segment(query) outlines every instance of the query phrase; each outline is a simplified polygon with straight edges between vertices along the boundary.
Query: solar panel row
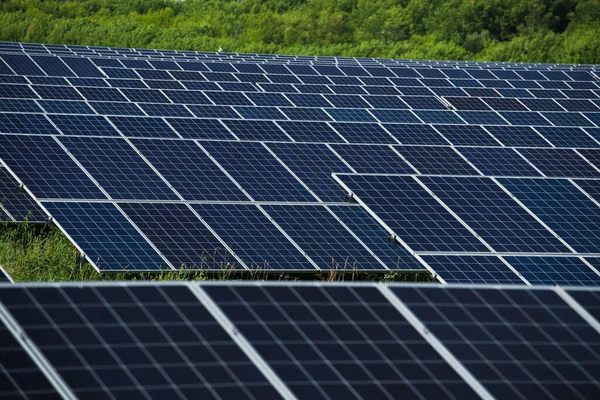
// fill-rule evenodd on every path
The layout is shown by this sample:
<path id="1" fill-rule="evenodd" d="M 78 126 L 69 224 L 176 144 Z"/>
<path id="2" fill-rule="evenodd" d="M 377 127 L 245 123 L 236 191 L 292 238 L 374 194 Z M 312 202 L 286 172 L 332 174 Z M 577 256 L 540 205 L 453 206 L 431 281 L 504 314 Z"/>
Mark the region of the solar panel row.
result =
<path id="1" fill-rule="evenodd" d="M 600 394 L 598 301 L 600 294 L 594 289 L 572 290 L 545 288 L 459 286 L 343 284 L 260 284 L 256 283 L 182 284 L 13 285 L 0 290 L 1 349 L 0 372 L 4 397 L 36 399 L 58 398 L 58 388 L 64 398 L 140 398 L 172 396 L 178 398 L 239 398 L 260 399 L 283 398 L 355 399 L 378 398 L 528 398 L 595 398 Z"/>

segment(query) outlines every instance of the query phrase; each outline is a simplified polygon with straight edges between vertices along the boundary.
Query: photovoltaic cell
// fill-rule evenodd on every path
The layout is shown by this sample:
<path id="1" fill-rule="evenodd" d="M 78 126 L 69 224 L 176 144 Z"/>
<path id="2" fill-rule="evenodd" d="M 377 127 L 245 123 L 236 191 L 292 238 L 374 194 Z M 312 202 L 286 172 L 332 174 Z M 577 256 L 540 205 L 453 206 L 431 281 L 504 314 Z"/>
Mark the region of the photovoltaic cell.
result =
<path id="1" fill-rule="evenodd" d="M 550 177 L 595 178 L 600 177 L 599 173 L 594 168 L 571 149 L 552 149 L 532 148 L 530 149 L 518 149 L 518 152 L 524 156 L 536 167 L 546 175 Z"/>
<path id="2" fill-rule="evenodd" d="M 445 346 L 494 397 L 527 399 L 533 396 L 548 398 L 594 397 L 598 393 L 597 350 L 586 345 L 587 341 L 597 337 L 598 333 L 555 293 L 550 290 L 507 290 L 458 288 L 444 289 L 422 287 L 418 288 L 393 288 L 394 292 Z"/>
<path id="3" fill-rule="evenodd" d="M 424 189 L 410 176 L 360 175 L 338 175 L 339 179 L 397 235 L 414 251 L 486 251 L 486 247 L 473 235 Z"/>
<path id="4" fill-rule="evenodd" d="M 219 241 L 205 226 L 201 221 L 186 205 L 178 204 L 127 203 L 119 205 L 128 217 L 141 229 L 144 234 L 159 250 L 175 268 L 217 270 L 236 268 L 240 268 L 239 263 L 223 246 Z"/>
<path id="5" fill-rule="evenodd" d="M 206 222 L 246 265 L 250 270 L 313 270 L 314 266 L 310 262 L 269 219 L 257 206 L 248 204 L 198 204 L 193 206 L 198 213 Z"/>
<path id="6" fill-rule="evenodd" d="M 268 150 L 259 143 L 250 142 L 246 143 L 238 142 L 203 142 L 202 145 L 217 161 L 250 195 L 256 201 L 315 201 L 315 199 L 290 172 L 286 170 Z"/>
<path id="7" fill-rule="evenodd" d="M 171 126 L 184 138 L 195 139 L 209 139 L 232 140 L 236 138 L 217 120 L 185 118 L 167 118 L 166 121 Z"/>
<path id="8" fill-rule="evenodd" d="M 178 200 L 177 196 L 169 187 L 152 169 L 124 139 L 81 137 L 62 137 L 61 142 L 94 178 L 107 193 L 114 199 L 161 200 Z"/>
<path id="9" fill-rule="evenodd" d="M 43 204 L 55 220 L 78 245 L 91 262 L 101 271 L 146 270 L 167 270 L 171 268 L 148 243 L 144 238 L 113 204 L 108 203 L 62 202 L 47 202 Z"/>
<path id="10" fill-rule="evenodd" d="M 381 125 L 396 138 L 401 144 L 432 145 L 446 145 L 450 144 L 430 125 L 416 124 L 390 124 L 386 123 Z"/>
<path id="11" fill-rule="evenodd" d="M 533 147 L 551 147 L 550 143 L 548 142 L 532 128 L 527 126 L 485 126 L 485 129 L 498 139 L 501 142 L 506 146 Z"/>
<path id="12" fill-rule="evenodd" d="M 499 146 L 500 144 L 482 128 L 479 126 L 475 126 L 467 125 L 469 126 L 455 125 L 436 125 L 435 128 L 447 139 L 454 145 L 475 146 Z"/>
<path id="13" fill-rule="evenodd" d="M 364 269 L 384 269 L 383 265 L 356 239 L 350 235 L 346 229 L 324 206 L 316 205 L 297 206 L 293 205 L 265 205 L 261 206 L 270 216 L 300 247 L 321 269 L 347 270 Z"/>
<path id="14" fill-rule="evenodd" d="M 368 143 L 391 144 L 395 144 L 397 143 L 392 136 L 381 127 L 381 125 L 373 123 L 348 123 L 332 122 L 330 125 L 343 137 L 350 143 Z"/>
<path id="15" fill-rule="evenodd" d="M 478 147 L 465 147 L 459 149 L 459 152 L 465 156 L 477 169 L 487 176 L 540 176 L 542 175 L 517 153 L 514 149 L 497 147 L 492 148 Z"/>
<path id="16" fill-rule="evenodd" d="M 272 121 L 259 121 L 237 120 L 226 120 L 222 122 L 241 140 L 268 140 L 291 141 L 280 128 Z"/>
<path id="17" fill-rule="evenodd" d="M 0 166 L 0 221 L 8 221 L 12 220 L 20 222 L 26 219 L 32 222 L 43 222 L 47 220 L 45 214 L 30 196 L 29 194 L 19 188 L 18 183 L 6 169 Z M 5 213 L 8 212 L 12 218 Z"/>
<path id="18" fill-rule="evenodd" d="M 4 114 L 0 114 L 0 133 L 13 133 L 36 134 L 45 135 L 60 134 L 52 124 L 41 114 Z"/>
<path id="19" fill-rule="evenodd" d="M 579 286 L 600 286 L 600 276 L 595 272 L 578 257 L 533 257 L 519 256 L 517 257 L 506 257 L 506 260 L 533 285 L 551 285 L 570 286 L 574 285 Z"/>
<path id="20" fill-rule="evenodd" d="M 510 192 L 579 253 L 600 253 L 600 208 L 567 180 L 561 179 L 520 179 L 512 178 L 499 180 Z"/>
<path id="21" fill-rule="evenodd" d="M 52 137 L 42 136 L 0 135 L 0 157 L 34 194 L 37 198 L 90 199 L 105 199 L 104 195 Z"/>
<path id="22" fill-rule="evenodd" d="M 251 399 L 278 398 L 275 390 L 214 318 L 190 291 L 181 285 L 163 286 L 126 286 L 107 285 L 102 287 L 58 287 L 17 288 L 2 292 L 0 298 L 19 322 L 77 397 L 86 398 L 154 398 L 166 396 L 176 398 L 222 398 Z"/>
<path id="23" fill-rule="evenodd" d="M 478 175 L 477 171 L 474 169 L 464 160 L 450 147 L 404 146 L 395 146 L 399 153 L 403 156 L 422 174 L 461 175 Z"/>
<path id="24" fill-rule="evenodd" d="M 333 150 L 338 154 L 358 173 L 405 174 L 409 174 L 414 173 L 414 171 L 392 148 L 388 146 L 372 145 L 357 145 L 349 144 L 347 145 L 332 145 Z"/>
<path id="25" fill-rule="evenodd" d="M 474 256 L 452 255 L 425 255 L 421 258 L 442 278 L 449 284 L 503 284 L 507 285 L 524 283 L 499 257 L 493 256 Z"/>
<path id="26" fill-rule="evenodd" d="M 334 206 L 332 205 L 327 207 L 387 266 L 390 270 L 422 270 L 426 268 L 403 247 L 388 240 L 389 235 L 385 228 L 370 215 L 363 207 L 351 206 Z"/>
<path id="27" fill-rule="evenodd" d="M 109 119 L 125 136 L 130 137 L 164 138 L 180 138 L 177 134 L 162 118 L 125 117 L 109 117 Z"/>
<path id="28" fill-rule="evenodd" d="M 61 131 L 64 135 L 107 136 L 121 136 L 117 130 L 102 116 L 82 115 L 48 115 L 52 121 Z"/>
<path id="29" fill-rule="evenodd" d="M 206 287 L 207 292 L 231 320 L 298 398 L 329 399 L 399 398 L 403 397 L 468 399 L 477 397 L 471 390 L 437 353 L 374 287 L 353 288 L 316 286 L 296 287 L 275 285 L 271 286 L 254 286 Z"/>
<path id="30" fill-rule="evenodd" d="M 332 173 L 345 172 L 353 172 L 339 157 L 323 144 L 278 143 L 269 143 L 268 146 L 286 166 L 292 170 L 308 188 L 312 190 L 322 201 L 329 202 L 340 202 L 344 201 L 344 191 L 332 177 Z"/>
<path id="31" fill-rule="evenodd" d="M 470 227 L 498 252 L 569 252 L 569 250 L 544 227 L 529 214 L 494 182 L 488 178 L 470 177 L 419 177 L 419 179 Z"/>
<path id="32" fill-rule="evenodd" d="M 234 183 L 194 142 L 186 141 L 161 140 L 133 139 L 132 143 L 182 196 L 187 200 L 226 201 L 243 201 L 248 199 Z"/>

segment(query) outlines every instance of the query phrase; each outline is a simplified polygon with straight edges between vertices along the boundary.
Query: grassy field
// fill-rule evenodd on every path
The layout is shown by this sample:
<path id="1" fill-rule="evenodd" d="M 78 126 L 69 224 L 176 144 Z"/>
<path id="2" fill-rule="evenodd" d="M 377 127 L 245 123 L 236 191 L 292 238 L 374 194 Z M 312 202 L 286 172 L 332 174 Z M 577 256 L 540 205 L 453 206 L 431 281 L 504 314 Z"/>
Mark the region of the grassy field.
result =
<path id="1" fill-rule="evenodd" d="M 288 281 L 301 280 L 336 281 L 398 281 L 423 282 L 434 281 L 430 273 L 365 273 L 332 271 L 311 274 L 267 273 L 263 271 L 255 271 L 243 274 L 230 270 L 215 272 L 189 271 L 185 270 L 154 273 L 99 273 L 88 263 L 79 264 L 77 250 L 64 234 L 54 226 L 41 224 L 15 223 L 0 223 L 0 263 L 15 281 L 81 281 L 104 280 L 235 280 L 239 279 L 258 280 L 284 280 Z"/>

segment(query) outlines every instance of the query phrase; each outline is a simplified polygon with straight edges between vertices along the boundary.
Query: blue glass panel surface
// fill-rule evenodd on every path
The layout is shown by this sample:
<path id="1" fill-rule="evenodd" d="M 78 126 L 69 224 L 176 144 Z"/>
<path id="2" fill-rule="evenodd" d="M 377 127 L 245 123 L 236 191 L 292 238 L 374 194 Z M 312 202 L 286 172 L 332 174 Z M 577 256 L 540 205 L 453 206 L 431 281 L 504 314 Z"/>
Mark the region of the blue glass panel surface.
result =
<path id="1" fill-rule="evenodd" d="M 499 257 L 493 256 L 473 256 L 451 255 L 425 255 L 421 257 L 435 272 L 449 284 L 503 284 L 507 285 L 514 284 L 521 285 L 524 283 Z"/>
<path id="2" fill-rule="evenodd" d="M 521 256 L 517 257 L 506 257 L 506 260 L 533 285 L 588 286 L 600 286 L 600 276 L 596 273 L 578 257 L 524 257 Z"/>

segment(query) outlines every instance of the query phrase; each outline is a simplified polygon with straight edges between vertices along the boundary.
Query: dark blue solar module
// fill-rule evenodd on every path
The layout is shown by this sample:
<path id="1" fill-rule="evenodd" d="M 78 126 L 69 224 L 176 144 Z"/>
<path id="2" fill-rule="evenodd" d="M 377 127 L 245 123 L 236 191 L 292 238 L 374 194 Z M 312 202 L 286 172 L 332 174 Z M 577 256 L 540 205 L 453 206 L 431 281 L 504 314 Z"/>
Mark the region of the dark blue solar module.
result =
<path id="1" fill-rule="evenodd" d="M 497 252 L 549 252 L 554 253 L 570 251 L 541 224 L 537 221 L 494 182 L 490 178 L 467 177 L 419 177 L 420 180 L 470 227 L 490 245 Z"/>
<path id="2" fill-rule="evenodd" d="M 590 197 L 600 203 L 600 180 L 577 180 L 574 181 L 576 185 L 583 189 L 585 193 L 589 195 Z"/>
<path id="3" fill-rule="evenodd" d="M 580 253 L 600 253 L 600 207 L 567 180 L 561 179 L 524 179 L 512 178 L 499 180 L 510 192 L 573 248 Z"/>
<path id="4" fill-rule="evenodd" d="M 140 228 L 143 233 L 169 261 L 177 269 L 183 268 L 190 269 L 223 270 L 240 267 L 237 261 L 214 235 L 186 205 L 180 204 L 123 203 L 119 205 L 127 216 Z"/>
<path id="5" fill-rule="evenodd" d="M 14 114 L 0 114 L 0 133 L 13 133 L 36 134 L 48 135 L 51 134 L 59 134 L 55 127 L 41 114 Z"/>
<path id="6" fill-rule="evenodd" d="M 555 146 L 560 147 L 600 147 L 600 144 L 580 128 L 558 127 L 538 127 L 536 130 Z"/>
<path id="7" fill-rule="evenodd" d="M 262 207 L 270 216 L 300 247 L 321 269 L 346 270 L 385 269 L 384 265 L 376 259 L 366 246 L 354 237 L 348 234 L 348 231 L 325 206 L 315 205 L 266 205 Z"/>
<path id="8" fill-rule="evenodd" d="M 224 123 L 236 137 L 242 140 L 263 140 L 286 141 L 290 141 L 290 138 L 272 121 L 232 120 L 225 120 Z"/>
<path id="9" fill-rule="evenodd" d="M 460 153 L 464 155 L 477 169 L 487 176 L 541 176 L 541 174 L 530 164 L 524 159 L 512 148 L 501 148 L 495 147 L 491 148 L 477 147 L 465 147 L 459 149 Z"/>
<path id="10" fill-rule="evenodd" d="M 466 175 L 478 175 L 478 172 L 471 166 L 451 147 L 437 147 L 415 146 L 395 146 L 396 150 L 412 165 L 422 174 Z"/>
<path id="11" fill-rule="evenodd" d="M 257 206 L 249 204 L 195 204 L 194 209 L 203 219 L 228 246 L 244 264 L 249 270 L 314 270 L 315 266 L 269 219 Z"/>
<path id="12" fill-rule="evenodd" d="M 312 201 L 316 200 L 304 186 L 264 147 L 260 143 L 224 142 L 203 142 L 202 145 L 248 194 L 256 201 Z"/>
<path id="13" fill-rule="evenodd" d="M 391 144 L 397 144 L 397 141 L 386 131 L 378 124 L 370 123 L 342 123 L 334 122 L 329 124 L 343 137 L 350 143 L 368 143 Z"/>
<path id="14" fill-rule="evenodd" d="M 493 138 L 489 133 L 479 126 L 446 125 L 436 125 L 435 128 L 448 140 L 453 144 L 459 146 L 498 146 L 501 144 Z"/>
<path id="15" fill-rule="evenodd" d="M 332 174 L 342 172 L 355 172 L 324 144 L 277 143 L 269 143 L 267 146 L 274 152 L 279 159 L 299 177 L 301 181 L 323 201 L 330 202 L 343 202 L 346 194 L 337 182 L 333 179 Z"/>
<path id="16" fill-rule="evenodd" d="M 52 122 L 60 129 L 63 134 L 68 135 L 104 136 L 121 136 L 117 130 L 102 116 L 82 115 L 49 115 Z"/>
<path id="17" fill-rule="evenodd" d="M 109 119 L 119 130 L 124 135 L 130 137 L 144 137 L 167 138 L 177 138 L 179 137 L 175 131 L 161 118 L 137 117 L 109 117 Z"/>
<path id="18" fill-rule="evenodd" d="M 135 151 L 125 139 L 78 137 L 63 137 L 59 140 L 113 199 L 162 200 L 177 200 L 178 196 L 170 188 Z"/>
<path id="19" fill-rule="evenodd" d="M 332 206 L 327 206 L 352 232 L 361 241 L 391 270 L 399 269 L 408 270 L 423 270 L 425 267 L 404 248 L 399 243 L 395 243 L 389 240 L 389 234 L 382 225 L 371 216 L 363 207 L 353 206 Z"/>
<path id="20" fill-rule="evenodd" d="M 331 148 L 349 165 L 358 173 L 407 174 L 415 173 L 414 171 L 390 146 L 372 145 L 365 145 L 347 144 L 345 145 L 332 145 Z"/>
<path id="21" fill-rule="evenodd" d="M 0 361 L 0 382 L 2 382 L 2 397 L 8 399 L 22 399 L 43 400 L 60 399 L 61 397 L 37 364 L 33 360 L 5 324 L 0 321 L 0 353 L 3 357 Z M 2 273 L 0 269 L 0 283 L 7 283 L 2 280 Z M 4 287 L 2 291 L 6 291 Z"/>
<path id="22" fill-rule="evenodd" d="M 538 169 L 547 176 L 551 177 L 584 178 L 600 178 L 600 173 L 590 164 L 571 149 L 560 149 L 556 148 L 550 149 L 540 149 L 529 148 L 525 149 L 518 149 L 518 152 L 524 156 Z"/>
<path id="23" fill-rule="evenodd" d="M 0 157 L 34 194 L 37 198 L 90 199 L 102 199 L 107 198 L 93 182 L 52 137 L 44 136 L 0 135 Z"/>
<path id="24" fill-rule="evenodd" d="M 520 256 L 516 257 L 505 257 L 506 261 L 518 271 L 528 282 L 534 285 L 552 285 L 569 286 L 573 285 L 590 286 L 600 286 L 600 275 L 594 271 L 583 261 L 580 258 L 576 257 Z"/>
<path id="25" fill-rule="evenodd" d="M 215 286 L 205 286 L 206 291 L 294 394 L 298 399 L 433 398 L 466 399 L 477 397 L 473 391 L 427 342 L 375 287 L 313 286 Z"/>
<path id="26" fill-rule="evenodd" d="M 338 175 L 339 179 L 397 235 L 414 251 L 460 251 L 485 252 L 490 250 L 482 243 L 410 176 L 366 175 Z"/>
<path id="27" fill-rule="evenodd" d="M 386 123 L 381 125 L 396 138 L 402 144 L 409 145 L 413 144 L 418 145 L 447 145 L 451 144 L 441 136 L 438 131 L 434 129 L 432 125 L 402 124 L 398 124 Z"/>
<path id="28" fill-rule="evenodd" d="M 10 173 L 0 165 L 0 221 L 19 221 L 43 222 L 47 220 L 45 214 L 40 208 L 26 192 L 20 188 L 18 183 Z"/>
<path id="29" fill-rule="evenodd" d="M 599 333 L 552 290 L 507 290 L 459 288 L 445 289 L 430 287 L 410 288 L 396 287 L 393 291 L 425 325 L 429 332 L 437 337 L 495 398 L 594 398 L 600 395 L 600 373 L 597 367 L 600 357 L 595 346 L 588 345 L 589 341 L 596 343 Z"/>
<path id="30" fill-rule="evenodd" d="M 504 263 L 500 257 L 492 256 L 474 256 L 452 255 L 425 255 L 421 257 L 446 283 L 477 284 L 522 284 L 525 282 Z"/>
<path id="31" fill-rule="evenodd" d="M 250 200 L 219 167 L 219 166 L 204 153 L 201 148 L 191 141 L 133 139 L 132 143 L 142 154 L 174 188 L 185 200 L 232 201 Z"/>
<path id="32" fill-rule="evenodd" d="M 597 320 L 595 321 L 600 321 L 600 294 L 598 291 L 584 290 L 574 290 L 570 289 L 566 292 L 573 298 L 590 314 Z"/>
<path id="33" fill-rule="evenodd" d="M 105 285 L 96 287 L 44 287 L 18 288 L 0 291 L 0 299 L 77 398 L 165 398 L 256 399 L 279 398 L 277 392 L 243 351 L 190 290 L 183 285 L 157 286 L 142 285 L 130 286 Z M 14 370 L 19 387 L 32 399 L 54 399 L 52 389 L 24 354 L 17 358 L 18 353 L 10 341 L 1 341 L 10 355 L 15 354 L 14 362 L 8 365 L 12 377 L 16 362 L 22 362 L 21 369 Z M 36 387 L 41 391 L 35 396 Z"/>
<path id="34" fill-rule="evenodd" d="M 51 214 L 55 221 L 80 248 L 89 260 L 101 271 L 146 270 L 167 270 L 171 268 L 165 261 L 151 246 L 147 241 L 114 205 L 109 203 L 45 202 L 44 206 Z"/>

